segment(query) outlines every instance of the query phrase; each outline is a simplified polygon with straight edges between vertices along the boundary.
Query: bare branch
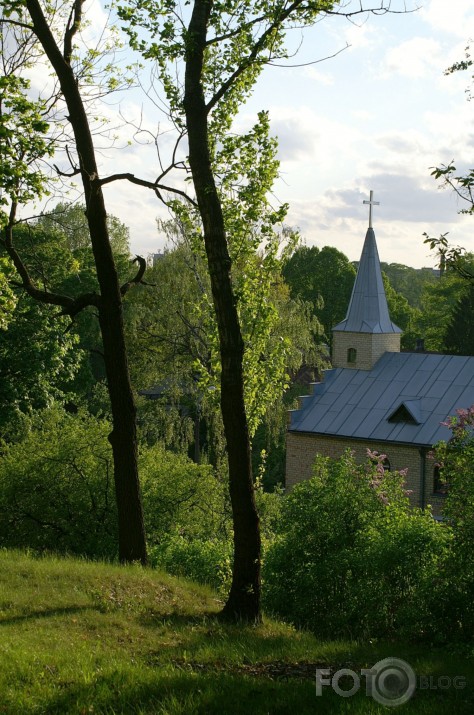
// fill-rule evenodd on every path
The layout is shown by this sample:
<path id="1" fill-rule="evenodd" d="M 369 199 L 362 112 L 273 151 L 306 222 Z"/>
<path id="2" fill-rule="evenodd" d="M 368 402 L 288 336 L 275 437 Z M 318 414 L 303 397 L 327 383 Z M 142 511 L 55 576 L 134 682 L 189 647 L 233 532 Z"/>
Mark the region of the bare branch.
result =
<path id="1" fill-rule="evenodd" d="M 78 168 L 75 169 L 71 172 L 65 172 L 59 169 L 59 167 L 55 164 L 53 164 L 53 166 L 58 175 L 63 177 L 70 178 L 75 176 L 81 173 L 80 169 Z"/>
<path id="2" fill-rule="evenodd" d="M 191 203 L 195 207 L 197 208 L 197 203 L 185 192 L 179 189 L 161 184 L 156 182 L 152 182 L 135 177 L 134 174 L 128 173 L 121 173 L 108 176 L 98 180 L 98 184 L 102 186 L 119 180 L 127 180 L 133 183 L 153 190 L 163 203 L 167 203 L 160 193 L 161 191 L 165 191 L 176 194 L 181 196 Z"/>
<path id="3" fill-rule="evenodd" d="M 93 305 L 99 308 L 100 304 L 100 296 L 95 293 L 91 293 L 83 294 L 75 298 L 69 296 L 38 288 L 32 280 L 28 270 L 25 264 L 16 249 L 13 243 L 13 228 L 15 224 L 15 217 L 18 205 L 14 202 L 11 207 L 8 223 L 5 228 L 5 237 L 2 242 L 17 271 L 21 279 L 16 285 L 22 288 L 34 299 L 46 304 L 55 305 L 63 307 L 59 315 L 67 315 L 73 318 L 82 310 L 86 307 Z"/>
<path id="4" fill-rule="evenodd" d="M 137 273 L 134 278 L 122 285 L 120 289 L 121 295 L 125 295 L 132 286 L 143 282 L 142 279 L 147 267 L 146 260 L 141 256 L 137 255 L 133 262 L 139 264 L 139 267 Z"/>
<path id="5" fill-rule="evenodd" d="M 324 62 L 337 56 L 352 46 L 347 42 L 346 45 L 335 52 L 322 58 L 304 63 L 294 64 L 282 64 L 270 61 L 268 65 L 277 67 L 286 68 L 295 68 L 308 66 Z"/>
<path id="6" fill-rule="evenodd" d="M 34 29 L 33 26 L 26 23 L 14 20 L 9 17 L 8 18 L 0 17 L 0 24 L 3 24 L 10 25 L 23 28 L 31 31 Z"/>

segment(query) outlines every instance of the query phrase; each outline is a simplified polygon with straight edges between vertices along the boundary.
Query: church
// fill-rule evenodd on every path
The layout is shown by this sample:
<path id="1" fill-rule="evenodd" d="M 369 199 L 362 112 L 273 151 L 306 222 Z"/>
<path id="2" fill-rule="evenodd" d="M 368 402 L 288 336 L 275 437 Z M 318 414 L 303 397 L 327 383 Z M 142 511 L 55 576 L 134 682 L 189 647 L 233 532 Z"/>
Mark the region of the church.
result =
<path id="1" fill-rule="evenodd" d="M 354 451 L 356 460 L 362 463 L 367 457 L 367 449 L 385 455 L 384 468 L 395 470 L 408 469 L 406 486 L 411 492 L 411 504 L 423 508 L 431 504 L 434 516 L 441 515 L 446 488 L 439 475 L 439 469 L 429 455 L 433 445 L 440 440 L 449 440 L 451 433 L 442 423 L 459 408 L 467 408 L 474 404 L 474 356 L 456 356 L 424 352 L 422 342 L 415 352 L 400 352 L 401 330 L 390 319 L 372 221 L 372 206 L 375 202 L 370 192 L 369 224 L 350 301 L 345 319 L 333 328 L 332 368 L 324 371 L 321 382 L 313 383 L 311 394 L 300 398 L 298 409 L 290 411 L 287 438 L 286 488 L 290 489 L 299 482 L 311 477 L 313 464 L 317 453 L 337 459 L 348 448 Z"/>

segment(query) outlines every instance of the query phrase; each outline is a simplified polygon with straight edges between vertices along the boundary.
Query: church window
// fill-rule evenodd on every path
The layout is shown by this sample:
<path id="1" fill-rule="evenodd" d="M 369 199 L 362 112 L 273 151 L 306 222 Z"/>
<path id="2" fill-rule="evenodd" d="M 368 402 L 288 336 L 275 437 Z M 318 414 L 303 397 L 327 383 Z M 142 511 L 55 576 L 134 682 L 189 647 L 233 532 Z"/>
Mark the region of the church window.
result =
<path id="1" fill-rule="evenodd" d="M 449 486 L 445 479 L 443 478 L 440 465 L 435 465 L 433 473 L 433 493 L 438 496 L 446 496 Z"/>
<path id="2" fill-rule="evenodd" d="M 351 364 L 355 364 L 356 362 L 357 354 L 357 350 L 354 348 L 349 348 L 347 352 L 347 362 Z"/>

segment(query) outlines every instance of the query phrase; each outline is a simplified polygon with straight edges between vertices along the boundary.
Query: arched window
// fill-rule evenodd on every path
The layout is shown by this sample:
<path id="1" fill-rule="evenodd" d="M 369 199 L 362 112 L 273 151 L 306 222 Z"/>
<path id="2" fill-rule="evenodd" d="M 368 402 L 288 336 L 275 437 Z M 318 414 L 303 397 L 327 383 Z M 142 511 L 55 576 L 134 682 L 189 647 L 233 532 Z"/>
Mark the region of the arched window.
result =
<path id="1" fill-rule="evenodd" d="M 349 348 L 347 352 L 347 362 L 351 364 L 355 364 L 356 362 L 357 354 L 357 350 L 354 348 Z"/>
<path id="2" fill-rule="evenodd" d="M 436 464 L 433 471 L 433 493 L 438 496 L 446 496 L 449 486 L 445 479 L 443 478 L 440 465 Z"/>
<path id="3" fill-rule="evenodd" d="M 391 465 L 389 460 L 386 456 L 385 458 L 382 462 L 382 465 L 384 469 L 384 471 L 391 471 Z"/>

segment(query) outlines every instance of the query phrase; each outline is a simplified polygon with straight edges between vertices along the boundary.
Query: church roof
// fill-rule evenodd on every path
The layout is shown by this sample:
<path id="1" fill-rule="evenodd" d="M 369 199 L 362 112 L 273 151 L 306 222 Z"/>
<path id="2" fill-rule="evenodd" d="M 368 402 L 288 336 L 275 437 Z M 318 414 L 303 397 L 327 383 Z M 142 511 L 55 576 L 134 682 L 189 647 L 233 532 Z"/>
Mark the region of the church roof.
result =
<path id="1" fill-rule="evenodd" d="M 429 447 L 441 440 L 448 440 L 451 435 L 449 429 L 441 424 L 459 408 L 467 408 L 474 404 L 474 357 L 455 356 L 423 353 L 387 353 L 381 357 L 370 371 L 339 368 L 325 371 L 323 382 L 315 384 L 313 394 L 301 398 L 301 408 L 290 413 L 289 431 L 375 441 L 383 441 Z"/>
<path id="2" fill-rule="evenodd" d="M 367 232 L 346 318 L 332 329 L 335 331 L 344 331 L 368 333 L 401 333 L 401 329 L 390 320 L 375 237 L 373 228 L 369 227 Z"/>

